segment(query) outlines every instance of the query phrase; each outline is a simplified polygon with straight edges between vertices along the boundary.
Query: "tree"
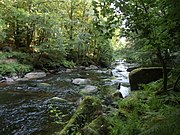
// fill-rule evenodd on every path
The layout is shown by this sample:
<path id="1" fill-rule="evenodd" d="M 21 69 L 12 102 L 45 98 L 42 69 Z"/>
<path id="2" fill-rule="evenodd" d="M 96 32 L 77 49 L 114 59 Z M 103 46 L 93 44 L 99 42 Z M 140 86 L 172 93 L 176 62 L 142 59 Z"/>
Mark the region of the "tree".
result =
<path id="1" fill-rule="evenodd" d="M 59 11 L 60 19 L 60 26 L 62 30 L 62 34 L 64 37 L 64 43 L 66 47 L 67 55 L 69 56 L 67 56 L 69 60 L 72 60 L 78 64 L 83 64 L 86 58 L 86 54 L 89 53 L 89 41 L 91 36 L 89 32 L 91 22 L 92 10 L 91 5 L 91 1 L 79 0 L 64 0 L 64 2 L 60 3 L 60 6 L 61 10 Z"/>
<path id="2" fill-rule="evenodd" d="M 180 20 L 177 10 L 178 12 L 178 2 L 177 0 L 172 2 L 168 0 L 153 0 L 149 1 L 139 0 L 125 0 L 121 1 L 115 1 L 114 3 L 121 16 L 125 23 L 124 31 L 126 36 L 128 36 L 134 41 L 143 41 L 141 49 L 143 48 L 144 50 L 154 52 L 151 54 L 156 54 L 156 55 L 160 62 L 162 67 L 163 67 L 163 87 L 164 91 L 167 91 L 167 63 L 169 62 L 170 58 L 170 52 L 175 52 L 178 47 L 179 33 L 176 28 L 178 28 L 179 24 L 179 18 Z M 172 31 L 173 33 L 175 35 L 172 35 Z M 174 16 L 174 18 L 171 17 Z"/>
<path id="3" fill-rule="evenodd" d="M 59 29 L 57 27 L 58 23 L 58 19 L 53 19 L 57 16 L 54 13 L 54 9 L 56 9 L 54 2 L 47 1 L 43 2 L 40 0 L 31 0 L 25 1 L 19 0 L 15 1 L 11 0 L 2 0 L 0 5 L 0 9 L 2 14 L 2 20 L 4 20 L 6 24 L 6 31 L 5 29 L 6 35 L 6 41 L 7 43 L 9 39 L 13 39 L 14 43 L 17 48 L 22 47 L 26 47 L 27 49 L 32 45 L 39 45 L 50 40 L 51 37 L 51 39 L 56 38 L 57 40 L 57 33 Z"/>
<path id="4" fill-rule="evenodd" d="M 63 44 L 63 39 L 62 32 L 60 27 L 59 18 L 59 5 L 58 3 L 62 1 L 53 1 L 46 0 L 48 1 L 38 0 L 15 0 L 17 1 L 11 0 L 2 0 L 0 3 L 1 20 L 3 20 L 4 24 L 3 30 L 5 37 L 3 41 L 3 45 L 7 45 L 12 47 L 16 50 L 31 53 L 33 54 L 33 59 L 34 65 L 42 63 L 42 65 L 50 66 L 50 65 L 54 67 L 58 66 L 63 63 L 65 55 L 65 48 Z M 48 54 L 48 59 L 44 60 L 44 62 L 39 62 L 42 61 L 43 54 Z M 39 66 L 44 67 L 45 66 Z"/>
<path id="5" fill-rule="evenodd" d="M 63 58 L 65 58 L 70 61 L 72 61 L 79 65 L 85 65 L 87 66 L 91 64 L 109 65 L 109 64 L 112 59 L 112 45 L 110 44 L 110 40 L 114 34 L 114 32 L 117 26 L 118 19 L 119 18 L 115 17 L 114 11 L 111 7 L 110 9 L 111 3 L 110 1 L 100 0 L 95 2 L 83 0 L 57 0 L 53 1 L 47 0 L 48 1 L 38 0 L 2 0 L 0 3 L 0 11 L 1 16 L 0 21 L 1 29 L 1 37 L 2 35 L 4 40 L 3 42 L 7 44 L 12 46 L 18 50 L 22 50 L 26 52 L 31 52 L 36 49 L 39 55 L 37 61 L 41 59 L 42 54 L 45 52 L 53 58 L 50 60 L 55 60 L 53 56 L 54 52 L 60 52 L 56 55 L 59 55 L 59 61 L 64 61 Z"/>
<path id="6" fill-rule="evenodd" d="M 96 1 L 94 0 L 92 4 L 93 6 L 94 14 L 93 23 L 92 34 L 93 34 L 92 38 L 95 50 L 97 50 L 97 52 L 94 58 L 97 60 L 97 63 L 100 63 L 105 66 L 109 65 L 112 60 L 112 58 L 113 48 L 111 43 L 112 39 L 115 34 L 115 30 L 119 28 L 120 24 L 119 20 L 115 11 L 111 6 L 111 1 L 104 0 L 100 0 Z"/>

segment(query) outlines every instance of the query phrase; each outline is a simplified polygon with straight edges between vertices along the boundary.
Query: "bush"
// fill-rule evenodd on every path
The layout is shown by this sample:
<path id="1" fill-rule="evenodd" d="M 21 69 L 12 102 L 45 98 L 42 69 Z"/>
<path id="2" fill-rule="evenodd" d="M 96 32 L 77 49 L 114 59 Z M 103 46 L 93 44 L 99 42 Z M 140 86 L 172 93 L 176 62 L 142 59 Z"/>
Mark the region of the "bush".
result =
<path id="1" fill-rule="evenodd" d="M 32 66 L 28 65 L 18 64 L 20 63 L 14 62 L 12 63 L 8 63 L 0 64 L 0 74 L 3 75 L 10 75 L 14 73 L 21 74 L 21 75 L 32 70 Z"/>
<path id="2" fill-rule="evenodd" d="M 0 54 L 0 74 L 3 75 L 10 75 L 14 73 L 21 74 L 23 74 L 32 70 L 32 66 L 30 61 L 26 61 L 28 60 L 27 58 L 31 59 L 31 56 L 30 58 L 29 54 L 18 52 L 4 52 Z"/>
<path id="3" fill-rule="evenodd" d="M 69 61 L 65 60 L 63 62 L 63 66 L 67 68 L 74 68 L 75 67 L 75 63 L 73 61 Z"/>

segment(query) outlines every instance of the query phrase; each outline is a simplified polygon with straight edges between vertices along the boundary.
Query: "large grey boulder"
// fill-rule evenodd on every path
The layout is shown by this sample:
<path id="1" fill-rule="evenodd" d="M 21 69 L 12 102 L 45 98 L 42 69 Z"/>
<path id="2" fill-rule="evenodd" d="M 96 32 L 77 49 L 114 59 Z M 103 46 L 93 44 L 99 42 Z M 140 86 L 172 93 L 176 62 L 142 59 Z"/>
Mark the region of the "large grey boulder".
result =
<path id="1" fill-rule="evenodd" d="M 138 68 L 130 72 L 129 76 L 129 80 L 131 88 L 131 90 L 138 90 L 140 87 L 139 88 L 140 84 L 145 84 L 149 83 L 153 81 L 156 81 L 163 77 L 163 75 L 162 68 L 160 67 L 149 67 L 145 68 Z M 167 70 L 170 71 L 170 69 Z"/>
<path id="2" fill-rule="evenodd" d="M 90 83 L 92 81 L 90 79 L 76 78 L 77 79 L 73 79 L 72 83 L 77 85 L 81 85 Z"/>
<path id="3" fill-rule="evenodd" d="M 46 76 L 46 73 L 42 71 L 40 72 L 31 72 L 26 74 L 25 77 L 25 78 L 32 79 L 41 78 Z"/>

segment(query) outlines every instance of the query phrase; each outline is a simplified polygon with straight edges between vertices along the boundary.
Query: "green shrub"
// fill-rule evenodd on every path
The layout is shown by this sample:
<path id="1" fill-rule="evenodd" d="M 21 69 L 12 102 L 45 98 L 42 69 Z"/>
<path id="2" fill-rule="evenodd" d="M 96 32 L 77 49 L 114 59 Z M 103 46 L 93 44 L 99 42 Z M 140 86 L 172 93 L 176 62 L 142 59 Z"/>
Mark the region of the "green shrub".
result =
<path id="1" fill-rule="evenodd" d="M 21 74 L 28 72 L 32 70 L 32 66 L 20 64 L 16 62 L 12 62 L 14 63 L 6 63 L 0 64 L 0 74 L 3 75 L 10 75 L 14 73 Z"/>
<path id="2" fill-rule="evenodd" d="M 0 52 L 0 59 L 3 60 L 1 59 L 6 59 L 16 57 L 14 56 L 21 54 L 18 52 Z"/>
<path id="3" fill-rule="evenodd" d="M 70 61 L 64 60 L 62 64 L 63 64 L 64 67 L 69 68 L 74 68 L 75 67 L 75 63 L 72 61 Z"/>
<path id="4" fill-rule="evenodd" d="M 0 74 L 3 75 L 10 75 L 14 73 L 21 74 L 28 72 L 32 70 L 32 59 L 30 55 L 26 53 L 16 52 L 3 52 L 1 53 L 0 54 Z M 12 61 L 7 61 L 11 59 L 12 59 Z"/>

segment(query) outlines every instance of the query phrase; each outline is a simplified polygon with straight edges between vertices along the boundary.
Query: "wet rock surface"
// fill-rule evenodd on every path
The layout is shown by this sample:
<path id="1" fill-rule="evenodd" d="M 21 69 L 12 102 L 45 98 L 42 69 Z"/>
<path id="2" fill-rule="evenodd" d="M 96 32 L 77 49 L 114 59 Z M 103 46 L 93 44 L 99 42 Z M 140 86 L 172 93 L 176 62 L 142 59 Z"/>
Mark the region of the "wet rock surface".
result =
<path id="1" fill-rule="evenodd" d="M 77 85 L 81 85 L 90 83 L 92 81 L 90 79 L 76 78 L 74 79 L 73 79 L 72 83 Z"/>
<path id="2" fill-rule="evenodd" d="M 94 93 L 98 91 L 98 87 L 96 86 L 90 85 L 86 85 L 80 92 L 80 93 L 85 94 L 90 94 Z"/>
<path id="3" fill-rule="evenodd" d="M 16 74 L 9 76 L 0 76 L 0 83 L 7 83 L 8 84 L 9 83 L 13 83 L 14 81 L 14 83 L 18 81 L 27 81 L 31 79 L 35 79 L 40 78 L 47 76 L 48 75 L 44 72 L 42 71 L 38 71 L 36 72 L 32 72 L 28 73 L 23 76 L 20 76 Z"/>
<path id="4" fill-rule="evenodd" d="M 28 73 L 23 77 L 30 79 L 32 79 L 41 78 L 46 76 L 46 73 L 42 71 L 38 72 L 32 72 Z"/>

